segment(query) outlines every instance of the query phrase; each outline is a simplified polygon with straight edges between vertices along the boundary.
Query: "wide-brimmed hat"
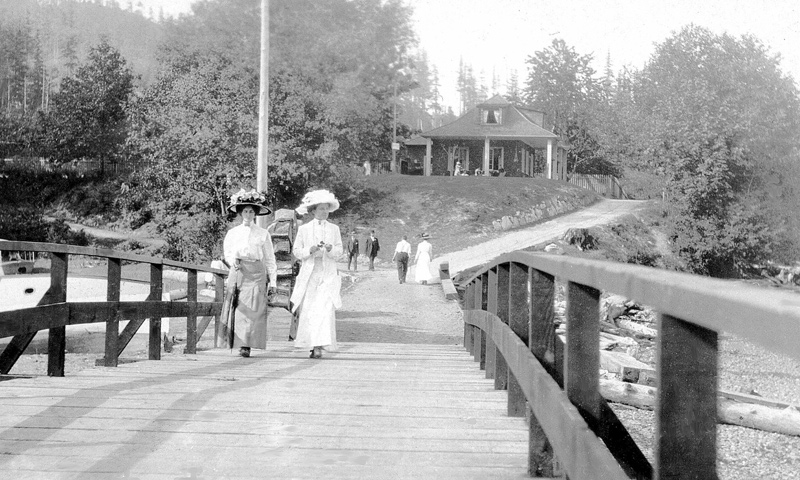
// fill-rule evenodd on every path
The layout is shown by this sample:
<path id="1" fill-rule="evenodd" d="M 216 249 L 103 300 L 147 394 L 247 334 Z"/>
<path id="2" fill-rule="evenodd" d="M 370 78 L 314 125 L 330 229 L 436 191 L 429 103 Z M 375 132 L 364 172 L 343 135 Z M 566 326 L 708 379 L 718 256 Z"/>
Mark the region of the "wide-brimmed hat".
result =
<path id="1" fill-rule="evenodd" d="M 421 238 L 426 240 L 431 238 L 431 236 L 427 233 L 422 233 L 421 236 Z"/>
<path id="2" fill-rule="evenodd" d="M 308 213 L 309 207 L 324 203 L 330 204 L 329 212 L 333 212 L 339 208 L 340 204 L 334 195 L 334 194 L 329 191 L 324 189 L 319 190 L 316 190 L 306 193 L 301 202 L 301 205 L 295 209 L 297 213 L 304 215 Z"/>
<path id="3" fill-rule="evenodd" d="M 235 212 L 237 211 L 237 207 L 244 206 L 251 206 L 257 209 L 256 215 L 262 216 L 272 213 L 272 211 L 266 204 L 267 199 L 266 195 L 255 190 L 245 191 L 244 189 L 240 189 L 237 193 L 233 194 L 230 198 L 229 210 Z"/>

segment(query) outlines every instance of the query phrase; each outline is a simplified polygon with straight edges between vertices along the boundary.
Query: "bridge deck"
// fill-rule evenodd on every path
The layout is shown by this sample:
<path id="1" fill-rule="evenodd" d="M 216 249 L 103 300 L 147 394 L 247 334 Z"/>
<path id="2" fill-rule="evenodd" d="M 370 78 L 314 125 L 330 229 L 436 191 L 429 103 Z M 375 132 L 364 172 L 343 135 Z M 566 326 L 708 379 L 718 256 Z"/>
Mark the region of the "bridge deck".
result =
<path id="1" fill-rule="evenodd" d="M 344 343 L 338 352 L 316 361 L 286 344 L 270 344 L 267 351 L 256 350 L 249 360 L 234 356 L 227 350 L 204 351 L 195 356 L 167 355 L 161 360 L 122 364 L 116 368 L 93 368 L 60 378 L 37 377 L 0 382 L 0 471 L 6 479 L 100 479 L 117 478 L 158 479 L 195 478 L 211 479 L 268 478 L 525 478 L 528 434 L 524 420 L 506 417 L 506 392 L 496 391 L 462 346 Z"/>

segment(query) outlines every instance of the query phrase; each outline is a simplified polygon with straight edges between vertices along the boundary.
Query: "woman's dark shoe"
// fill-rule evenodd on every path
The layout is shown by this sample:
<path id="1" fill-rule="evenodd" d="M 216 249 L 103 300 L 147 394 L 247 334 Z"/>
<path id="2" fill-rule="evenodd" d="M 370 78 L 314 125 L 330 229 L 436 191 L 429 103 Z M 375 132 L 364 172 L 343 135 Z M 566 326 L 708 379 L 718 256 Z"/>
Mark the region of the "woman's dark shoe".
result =
<path id="1" fill-rule="evenodd" d="M 250 357 L 250 347 L 240 347 L 239 354 L 240 356 L 245 357 Z"/>
<path id="2" fill-rule="evenodd" d="M 310 358 L 318 359 L 322 357 L 322 351 L 321 347 L 314 347 L 314 349 L 312 351 Z"/>

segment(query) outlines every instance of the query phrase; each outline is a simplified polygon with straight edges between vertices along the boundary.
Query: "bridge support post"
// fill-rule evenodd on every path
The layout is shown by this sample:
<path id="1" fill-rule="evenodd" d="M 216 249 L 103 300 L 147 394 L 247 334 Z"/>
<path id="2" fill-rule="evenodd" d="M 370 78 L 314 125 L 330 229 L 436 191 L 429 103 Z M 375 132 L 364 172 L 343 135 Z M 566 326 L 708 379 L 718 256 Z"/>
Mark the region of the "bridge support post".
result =
<path id="1" fill-rule="evenodd" d="M 496 347 L 492 339 L 490 325 L 488 325 L 486 338 L 484 363 L 485 373 L 485 378 L 490 379 L 495 379 L 496 352 Z M 488 311 L 488 291 L 489 275 L 486 273 L 476 280 L 476 308 L 484 309 Z"/>
<path id="2" fill-rule="evenodd" d="M 69 255 L 65 253 L 51 253 L 51 284 L 49 289 L 46 293 L 47 303 L 59 303 L 66 302 L 67 298 L 67 285 L 68 263 Z M 66 326 L 50 328 L 48 334 L 48 367 L 47 372 L 48 376 L 64 377 L 66 339 Z"/>
<path id="3" fill-rule="evenodd" d="M 114 367 L 118 366 L 119 349 L 119 312 L 114 312 L 106 321 L 105 349 L 104 354 L 103 365 L 107 367 Z M 121 260 L 117 258 L 107 258 L 107 301 L 112 302 L 118 302 L 120 299 L 121 285 Z"/>
<path id="4" fill-rule="evenodd" d="M 599 302 L 600 292 L 594 288 L 568 281 L 566 300 L 567 328 L 567 340 L 564 357 L 566 366 L 564 387 L 568 397 L 584 416 L 588 416 L 597 423 L 600 418 L 599 369 Z"/>
<path id="5" fill-rule="evenodd" d="M 491 313 L 495 314 L 502 322 L 508 325 L 509 319 L 508 311 L 509 301 L 508 296 L 509 286 L 509 269 L 508 264 L 499 264 L 497 268 L 489 271 L 489 285 L 487 310 Z M 508 390 L 508 367 L 505 358 L 495 350 L 495 373 L 494 377 L 495 383 L 494 387 L 498 390 Z"/>
<path id="6" fill-rule="evenodd" d="M 677 478 L 690 478 L 717 479 L 716 466 L 717 385 L 718 381 L 718 333 L 662 313 L 658 318 L 657 370 L 659 377 L 658 400 L 656 406 L 656 430 L 655 463 L 656 479 Z"/>
<path id="7" fill-rule="evenodd" d="M 197 304 L 197 270 L 189 269 L 187 272 L 187 301 L 190 305 L 186 321 L 186 346 L 184 349 L 184 354 L 196 354 L 197 334 L 197 314 L 196 310 Z"/>
<path id="8" fill-rule="evenodd" d="M 530 301 L 529 334 L 528 344 L 532 353 L 553 377 L 554 371 L 555 343 L 556 339 L 554 321 L 555 280 L 554 276 L 535 269 L 530 269 L 529 274 Z M 558 470 L 552 447 L 542 428 L 540 423 L 531 410 L 529 421 L 529 449 L 528 474 L 534 477 L 555 477 Z"/>
<path id="9" fill-rule="evenodd" d="M 510 263 L 509 270 L 508 293 L 508 322 L 511 329 L 519 338 L 523 342 L 528 346 L 529 338 L 529 326 L 530 310 L 528 269 L 525 265 Z M 509 369 L 508 380 L 508 415 L 512 417 L 524 417 L 526 413 L 526 400 L 521 387 L 513 373 Z"/>
<path id="10" fill-rule="evenodd" d="M 151 360 L 160 360 L 161 356 L 161 318 L 156 316 L 149 317 L 149 351 L 148 358 Z M 163 285 L 163 264 L 150 264 L 150 293 L 149 298 L 153 301 L 162 301 Z"/>

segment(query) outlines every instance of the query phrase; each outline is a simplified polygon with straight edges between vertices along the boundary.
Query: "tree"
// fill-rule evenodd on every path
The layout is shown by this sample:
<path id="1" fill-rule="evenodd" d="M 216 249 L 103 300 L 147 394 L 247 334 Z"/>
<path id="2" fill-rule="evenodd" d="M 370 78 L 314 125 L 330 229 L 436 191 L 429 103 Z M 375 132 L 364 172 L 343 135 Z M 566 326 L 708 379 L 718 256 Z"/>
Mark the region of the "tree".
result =
<path id="1" fill-rule="evenodd" d="M 567 161 L 569 172 L 618 174 L 617 168 L 604 159 L 595 132 L 599 119 L 597 113 L 599 98 L 599 86 L 594 77 L 595 72 L 590 66 L 592 55 L 579 55 L 561 39 L 554 39 L 551 46 L 528 57 L 529 73 L 523 94 L 526 101 L 534 107 L 546 113 L 552 122 L 554 133 L 563 136 L 569 145 Z"/>
<path id="2" fill-rule="evenodd" d="M 105 41 L 90 50 L 87 62 L 79 66 L 74 77 L 62 79 L 60 91 L 53 96 L 51 112 L 44 117 L 42 132 L 46 155 L 54 162 L 61 163 L 84 158 L 99 160 L 103 171 L 105 162 L 117 159 L 126 136 L 126 107 L 133 88 L 133 75 L 119 52 Z"/>
<path id="3" fill-rule="evenodd" d="M 794 82 L 780 71 L 780 60 L 753 36 L 715 35 L 706 29 L 690 25 L 660 44 L 639 78 L 634 97 L 641 116 L 651 121 L 639 125 L 639 139 L 645 159 L 666 173 L 668 195 L 673 212 L 671 216 L 672 238 L 678 252 L 696 272 L 722 277 L 739 275 L 752 263 L 774 258 L 786 258 L 789 252 L 797 252 L 796 212 L 800 204 L 796 190 L 800 143 L 800 103 Z"/>

